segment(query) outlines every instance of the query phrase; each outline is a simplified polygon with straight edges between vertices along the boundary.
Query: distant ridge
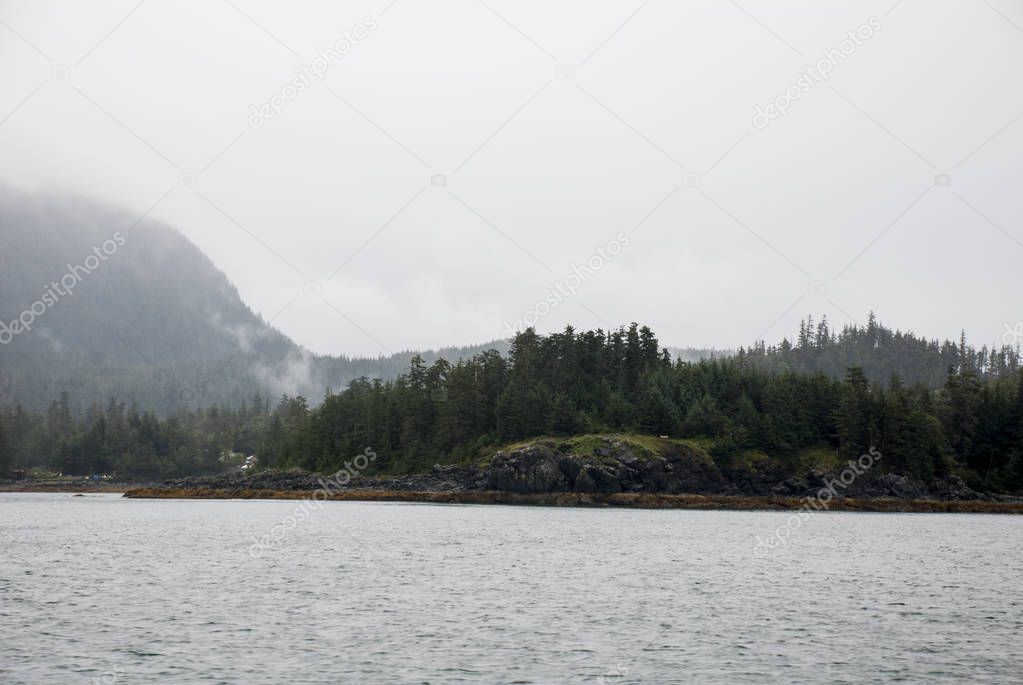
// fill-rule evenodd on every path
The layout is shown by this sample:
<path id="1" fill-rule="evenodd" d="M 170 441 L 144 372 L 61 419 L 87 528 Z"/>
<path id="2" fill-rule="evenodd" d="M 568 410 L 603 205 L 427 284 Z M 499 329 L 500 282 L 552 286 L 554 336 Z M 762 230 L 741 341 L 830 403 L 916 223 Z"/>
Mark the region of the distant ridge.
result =
<path id="1" fill-rule="evenodd" d="M 0 186 L 0 406 L 20 405 L 41 411 L 65 391 L 76 414 L 113 398 L 159 414 L 212 405 L 238 407 L 245 403 L 273 401 L 283 394 L 304 396 L 317 405 L 328 391 L 338 392 L 359 377 L 395 379 L 418 354 L 428 365 L 441 357 L 453 362 L 492 349 L 508 353 L 508 340 L 425 351 L 406 350 L 386 357 L 364 358 L 314 355 L 265 322 L 242 301 L 236 288 L 201 250 L 170 226 L 79 197 L 29 195 Z M 833 331 L 826 322 L 803 321 L 797 339 L 770 346 L 760 342 L 741 350 L 668 347 L 673 360 L 688 362 L 739 355 L 770 372 L 820 372 L 839 378 L 852 366 L 862 367 L 868 380 L 885 385 L 896 375 L 908 385 L 941 386 L 950 367 L 965 364 L 990 375 L 1003 375 L 1019 367 L 1019 351 L 1007 347 L 974 349 L 964 343 L 930 341 L 883 326 L 872 317 L 866 326 Z"/>

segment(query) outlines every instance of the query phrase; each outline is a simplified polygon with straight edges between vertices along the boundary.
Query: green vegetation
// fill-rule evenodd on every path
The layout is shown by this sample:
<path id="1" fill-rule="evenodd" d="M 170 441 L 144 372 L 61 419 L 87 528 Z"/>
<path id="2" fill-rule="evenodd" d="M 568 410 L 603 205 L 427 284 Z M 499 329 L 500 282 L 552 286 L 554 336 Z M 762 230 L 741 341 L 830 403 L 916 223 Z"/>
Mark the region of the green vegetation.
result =
<path id="1" fill-rule="evenodd" d="M 0 422 L 0 474 L 8 472 L 12 466 L 12 453 L 3 424 Z"/>
<path id="2" fill-rule="evenodd" d="M 604 435 L 613 435 L 645 453 L 662 452 L 668 441 L 684 440 L 729 468 L 749 468 L 769 460 L 789 472 L 833 465 L 877 447 L 885 456 L 881 469 L 927 479 L 959 472 L 979 487 L 1015 491 L 1023 482 L 1023 381 L 1014 356 L 1006 352 L 994 366 L 962 342 L 941 388 L 933 389 L 921 382 L 909 388 L 897 374 L 884 385 L 870 382 L 861 368 L 848 368 L 843 379 L 779 369 L 781 356 L 806 357 L 831 344 L 831 334 L 801 341 L 794 352 L 737 353 L 734 357 L 693 363 L 672 361 L 649 329 L 635 325 L 616 331 L 565 332 L 542 337 L 529 329 L 516 337 L 507 358 L 489 351 L 452 364 L 442 360 L 428 366 L 413 357 L 409 372 L 392 382 L 359 380 L 344 393 L 328 396 L 320 407 L 290 414 L 278 439 L 267 444 L 264 452 L 274 464 L 331 470 L 370 444 L 378 454 L 381 471 L 422 472 L 435 463 L 469 463 L 544 435 L 579 452 L 594 452 Z M 896 339 L 887 330 L 872 323 L 874 337 Z M 862 340 L 861 330 L 848 328 L 843 339 Z"/>
<path id="3" fill-rule="evenodd" d="M 70 474 L 112 470 L 129 477 L 154 477 L 214 471 L 226 467 L 222 457 L 227 452 L 259 455 L 261 466 L 333 471 L 370 445 L 378 455 L 374 471 L 398 474 L 427 471 L 436 463 L 466 464 L 488 459 L 497 451 L 544 438 L 597 458 L 606 439 L 621 440 L 639 456 L 662 453 L 673 445 L 689 445 L 727 469 L 753 469 L 764 464 L 792 474 L 835 465 L 875 447 L 885 456 L 877 468 L 926 480 L 958 473 L 976 488 L 1015 492 L 1023 486 L 1023 377 L 1014 354 L 979 354 L 964 343 L 936 347 L 952 360 L 938 389 L 921 381 L 909 387 L 896 372 L 883 385 L 854 365 L 840 378 L 785 368 L 785 360 L 806 359 L 846 340 L 887 347 L 879 341 L 896 337 L 872 322 L 875 330 L 848 329 L 842 336 L 803 337 L 796 345 L 692 363 L 671 360 L 649 329 L 635 325 L 615 331 L 564 332 L 541 337 L 529 329 L 516 337 L 506 358 L 492 349 L 453 363 L 441 359 L 429 365 L 413 356 L 408 372 L 391 381 L 360 378 L 313 409 L 303 397 L 284 397 L 273 410 L 261 397 L 240 408 L 181 412 L 162 420 L 115 403 L 73 419 L 66 394 L 44 416 L 13 409 L 0 414 L 16 466 L 46 465 Z M 928 364 L 908 355 L 901 360 L 905 368 L 924 368 Z"/>
<path id="4" fill-rule="evenodd" d="M 599 458 L 605 455 L 606 449 L 611 442 L 629 447 L 639 457 L 647 457 L 663 454 L 669 441 L 656 439 L 650 436 L 631 434 L 604 433 L 579 435 L 566 438 L 562 436 L 543 436 L 501 445 L 494 448 L 481 451 L 482 461 L 487 462 L 499 451 L 512 451 L 532 445 L 545 443 L 576 455 Z"/>
<path id="5" fill-rule="evenodd" d="M 270 412 L 266 402 L 258 397 L 238 410 L 209 409 L 204 411 L 182 412 L 163 420 L 151 413 L 126 408 L 124 404 L 112 401 L 104 408 L 94 407 L 81 417 L 73 417 L 68 393 L 63 393 L 60 400 L 53 402 L 45 414 L 24 411 L 20 406 L 0 412 L 0 432 L 9 435 L 10 455 L 9 467 L 26 470 L 34 477 L 43 477 L 47 474 L 84 475 L 114 473 L 124 478 L 145 480 L 221 471 L 238 460 L 234 453 L 255 454 L 270 423 Z"/>
<path id="6" fill-rule="evenodd" d="M 837 332 L 831 329 L 826 317 L 816 324 L 812 317 L 802 322 L 795 341 L 783 340 L 779 345 L 767 347 L 762 341 L 737 353 L 758 368 L 776 373 L 823 373 L 832 378 L 843 378 L 849 368 L 860 368 L 868 382 L 886 387 L 896 376 L 904 385 L 940 388 L 946 383 L 948 368 L 968 368 L 987 378 L 1010 376 L 1021 368 L 1019 350 L 1012 346 L 972 348 L 966 345 L 964 333 L 958 342 L 930 340 L 883 326 L 871 312 L 866 326 L 848 326 Z"/>

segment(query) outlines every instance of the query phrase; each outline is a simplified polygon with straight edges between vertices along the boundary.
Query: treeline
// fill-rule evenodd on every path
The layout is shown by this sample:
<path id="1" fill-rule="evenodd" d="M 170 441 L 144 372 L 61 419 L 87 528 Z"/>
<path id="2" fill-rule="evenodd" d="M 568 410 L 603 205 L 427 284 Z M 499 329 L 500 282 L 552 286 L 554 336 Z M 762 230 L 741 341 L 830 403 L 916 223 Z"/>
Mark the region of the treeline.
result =
<path id="1" fill-rule="evenodd" d="M 173 474 L 225 468 L 220 456 L 226 451 L 258 454 L 262 465 L 332 471 L 369 446 L 378 454 L 375 470 L 408 473 L 477 457 L 482 449 L 541 435 L 568 435 L 596 432 L 633 432 L 706 439 L 713 457 L 722 464 L 738 462 L 755 450 L 780 461 L 809 450 L 852 457 L 876 446 L 885 456 L 881 469 L 925 479 L 956 473 L 978 488 L 1013 491 L 1023 488 L 1023 372 L 1008 368 L 992 373 L 963 342 L 949 358 L 943 381 L 935 388 L 922 381 L 908 383 L 897 372 L 880 384 L 855 365 L 836 379 L 821 371 L 806 373 L 765 363 L 774 353 L 741 350 L 735 357 L 691 363 L 673 360 L 648 328 L 634 325 L 615 331 L 566 331 L 541 337 L 530 329 L 516 336 L 506 357 L 492 350 L 452 363 L 441 359 L 429 365 L 414 356 L 408 371 L 392 381 L 359 379 L 312 410 L 304 398 L 284 397 L 272 410 L 259 398 L 244 409 L 181 413 L 162 421 L 115 404 L 74 422 L 58 401 L 44 418 L 11 411 L 2 416 L 22 466 L 41 455 L 70 473 L 109 468 L 126 475 Z M 799 354 L 812 354 L 800 340 Z"/>
<path id="2" fill-rule="evenodd" d="M 516 337 L 507 359 L 491 352 L 452 364 L 442 361 L 427 367 L 414 358 L 409 372 L 393 382 L 359 381 L 315 410 L 293 415 L 270 446 L 275 463 L 329 471 L 370 444 L 381 457 L 380 463 L 391 470 L 420 470 L 437 461 L 472 458 L 481 448 L 535 436 L 621 431 L 710 439 L 715 460 L 729 461 L 751 449 L 778 459 L 814 447 L 854 457 L 875 446 L 885 454 L 884 469 L 925 479 L 958 473 L 979 487 L 1011 491 L 1023 487 L 1023 373 L 995 377 L 978 372 L 965 345 L 946 370 L 945 381 L 935 390 L 920 382 L 910 387 L 895 373 L 882 388 L 854 366 L 839 380 L 822 373 L 766 370 L 753 355 L 743 352 L 732 358 L 691 363 L 672 361 L 648 328 L 634 325 L 619 331 L 563 332 L 542 337 L 529 330 Z"/>
<path id="3" fill-rule="evenodd" d="M 162 419 L 150 412 L 140 412 L 112 399 L 106 407 L 94 406 L 78 418 L 72 414 L 70 396 L 65 391 L 59 400 L 52 402 L 46 413 L 28 412 L 19 406 L 0 412 L 0 473 L 38 468 L 67 475 L 116 474 L 119 478 L 146 480 L 217 472 L 236 466 L 242 455 L 257 454 L 263 443 L 271 413 L 267 401 L 257 396 L 237 410 L 214 408 L 183 412 Z"/>
<path id="4" fill-rule="evenodd" d="M 996 378 L 1013 374 L 1021 368 L 1019 347 L 1006 345 L 976 348 L 967 346 L 964 333 L 958 342 L 927 340 L 911 333 L 887 328 L 871 312 L 866 326 L 845 326 L 839 333 L 832 329 L 825 317 L 816 323 L 812 316 L 802 321 L 795 341 L 784 339 L 780 344 L 767 347 L 763 341 L 741 351 L 759 368 L 774 372 L 794 371 L 807 373 L 822 372 L 834 378 L 843 378 L 849 368 L 860 367 L 871 383 L 886 385 L 895 374 L 906 384 L 938 388 L 944 385 L 949 367 L 967 367 L 983 378 Z"/>

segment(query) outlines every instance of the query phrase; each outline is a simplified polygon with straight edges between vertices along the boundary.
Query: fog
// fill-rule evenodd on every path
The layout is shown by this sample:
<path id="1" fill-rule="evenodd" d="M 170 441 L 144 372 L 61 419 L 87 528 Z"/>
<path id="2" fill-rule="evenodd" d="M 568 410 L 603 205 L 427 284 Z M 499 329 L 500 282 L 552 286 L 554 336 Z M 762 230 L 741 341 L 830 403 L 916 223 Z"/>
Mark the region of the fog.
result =
<path id="1" fill-rule="evenodd" d="M 864 322 L 871 309 L 888 324 L 935 337 L 956 337 L 962 327 L 976 344 L 996 342 L 1023 317 L 1018 295 L 1023 277 L 1023 155 L 1023 5 L 1005 0 L 958 3 L 915 0 L 855 3 L 765 2 L 511 2 L 507 0 L 295 2 L 130 0 L 126 2 L 0 2 L 0 180 L 24 191 L 83 194 L 174 225 L 235 282 L 245 302 L 314 353 L 366 355 L 500 339 L 521 320 L 541 331 L 648 323 L 667 346 L 730 347 L 792 335 L 801 317 L 826 315 L 835 325 Z"/>

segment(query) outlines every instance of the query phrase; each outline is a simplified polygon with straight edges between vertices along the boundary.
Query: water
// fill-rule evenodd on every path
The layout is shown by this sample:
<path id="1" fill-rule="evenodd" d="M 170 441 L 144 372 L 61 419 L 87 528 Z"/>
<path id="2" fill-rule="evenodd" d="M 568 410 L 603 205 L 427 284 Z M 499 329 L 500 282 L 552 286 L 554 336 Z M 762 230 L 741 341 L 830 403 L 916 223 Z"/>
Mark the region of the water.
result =
<path id="1" fill-rule="evenodd" d="M 1023 585 L 1020 581 L 1022 518 L 1009 516 L 818 513 L 762 559 L 754 555 L 757 534 L 766 537 L 786 521 L 786 513 L 602 510 L 330 502 L 319 508 L 288 501 L 140 501 L 112 495 L 0 494 L 0 683 L 599 683 L 932 682 L 1021 682 L 1023 672 Z"/>

